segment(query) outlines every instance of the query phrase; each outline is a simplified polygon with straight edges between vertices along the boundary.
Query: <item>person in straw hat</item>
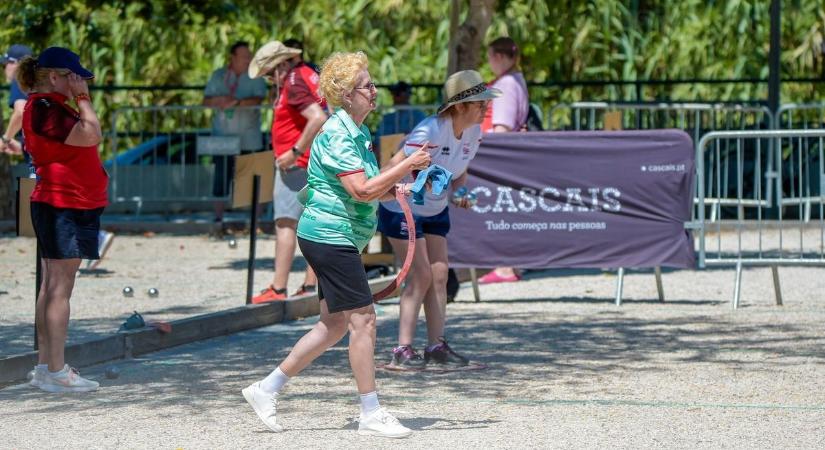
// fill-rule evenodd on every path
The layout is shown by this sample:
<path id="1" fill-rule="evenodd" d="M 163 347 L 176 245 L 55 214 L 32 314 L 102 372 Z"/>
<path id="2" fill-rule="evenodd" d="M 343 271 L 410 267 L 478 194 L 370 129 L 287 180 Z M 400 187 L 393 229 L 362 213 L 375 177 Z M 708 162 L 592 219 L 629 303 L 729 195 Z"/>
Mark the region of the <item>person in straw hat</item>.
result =
<path id="1" fill-rule="evenodd" d="M 310 153 L 310 144 L 328 117 L 324 109 L 326 105 L 318 93 L 319 75 L 302 60 L 302 49 L 289 48 L 277 40 L 266 44 L 257 51 L 249 66 L 248 73 L 251 78 L 264 77 L 277 87 L 279 93 L 274 103 L 273 123 L 271 128 L 273 149 L 276 160 L 276 172 L 273 197 L 276 238 L 273 279 L 270 285 L 251 301 L 256 304 L 273 301 L 281 301 L 287 298 L 287 283 L 296 248 L 296 233 L 298 221 L 303 211 L 303 207 L 298 200 L 297 194 L 307 183 L 307 169 Z M 301 295 L 314 292 L 316 287 L 316 277 L 311 267 L 307 268 L 302 286 L 292 295 Z"/>
<path id="2" fill-rule="evenodd" d="M 427 364 L 442 366 L 448 365 L 463 366 L 469 363 L 468 359 L 452 350 L 445 337 L 448 268 L 446 236 L 450 228 L 448 192 L 439 196 L 427 191 L 423 205 L 412 204 L 415 224 L 407 224 L 398 202 L 391 201 L 382 202 L 379 208 L 379 229 L 389 240 L 397 257 L 402 260 L 406 257 L 408 233 L 413 231 L 416 237 L 415 254 L 400 300 L 400 308 L 398 345 L 392 351 L 391 367 L 402 369 L 418 369 Z M 501 94 L 499 90 L 488 88 L 478 72 L 471 70 L 456 72 L 448 78 L 444 86 L 444 96 L 447 100 L 436 113 L 419 123 L 407 138 L 402 148 L 388 163 L 389 167 L 399 164 L 416 151 L 423 148 L 430 152 L 433 164 L 438 164 L 453 173 L 452 190 L 456 190 L 465 184 L 468 165 L 478 150 L 482 135 L 480 125 L 483 120 L 490 101 Z M 428 340 L 423 357 L 413 348 L 417 319 L 423 302 L 425 312 Z M 453 205 L 466 208 L 470 206 L 466 199 L 460 198 Z"/>
<path id="3" fill-rule="evenodd" d="M 282 427 L 276 420 L 280 392 L 289 379 L 297 375 L 318 357 L 348 334 L 349 358 L 360 400 L 359 434 L 395 438 L 407 437 L 412 433 L 379 404 L 376 388 L 374 357 L 376 333 L 376 314 L 365 270 L 359 254 L 375 234 L 377 201 L 395 196 L 398 189 L 408 194 L 410 185 L 395 185 L 408 173 L 428 167 L 431 157 L 424 151 L 416 152 L 390 169 L 381 172 L 371 146 L 371 136 L 363 121 L 375 107 L 376 89 L 368 71 L 368 59 L 363 52 L 350 53 L 334 53 L 324 63 L 320 76 L 321 93 L 336 110 L 313 141 L 309 165 L 309 184 L 300 197 L 306 207 L 298 226 L 299 245 L 308 263 L 316 270 L 319 284 L 320 317 L 318 323 L 294 345 L 289 354 L 273 372 L 242 390 L 244 397 L 267 427 L 273 431 L 281 431 Z"/>

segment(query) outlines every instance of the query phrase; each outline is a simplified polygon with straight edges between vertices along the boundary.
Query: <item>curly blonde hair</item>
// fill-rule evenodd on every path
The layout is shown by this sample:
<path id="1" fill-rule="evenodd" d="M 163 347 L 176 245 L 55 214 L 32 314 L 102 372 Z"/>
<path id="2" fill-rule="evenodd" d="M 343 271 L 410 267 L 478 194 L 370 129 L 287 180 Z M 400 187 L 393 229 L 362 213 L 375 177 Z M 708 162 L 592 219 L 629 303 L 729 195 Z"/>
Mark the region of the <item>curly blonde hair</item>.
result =
<path id="1" fill-rule="evenodd" d="M 357 76 L 359 72 L 368 68 L 368 58 L 364 52 L 359 51 L 354 53 L 342 52 L 336 52 L 332 54 L 324 61 L 320 75 L 319 86 L 319 94 L 326 99 L 327 103 L 335 107 L 340 107 L 343 103 L 343 98 L 344 94 L 354 89 Z"/>

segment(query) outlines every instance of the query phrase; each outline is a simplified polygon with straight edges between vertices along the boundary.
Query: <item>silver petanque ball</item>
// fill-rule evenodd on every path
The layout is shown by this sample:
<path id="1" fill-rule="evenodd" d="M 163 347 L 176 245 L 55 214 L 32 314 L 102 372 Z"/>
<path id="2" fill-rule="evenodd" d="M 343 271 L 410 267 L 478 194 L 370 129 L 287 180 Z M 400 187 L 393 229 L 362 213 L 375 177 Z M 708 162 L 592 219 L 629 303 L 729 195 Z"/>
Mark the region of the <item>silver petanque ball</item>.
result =
<path id="1" fill-rule="evenodd" d="M 237 247 L 237 241 L 234 239 L 230 239 L 228 242 L 228 244 L 229 248 L 234 249 Z"/>
<path id="2" fill-rule="evenodd" d="M 467 193 L 467 188 L 463 186 L 453 192 L 452 197 L 452 201 L 457 204 L 460 203 Z"/>
<path id="3" fill-rule="evenodd" d="M 36 371 L 32 370 L 27 373 L 27 380 L 30 381 L 34 378 L 34 374 L 35 372 Z"/>
<path id="4" fill-rule="evenodd" d="M 159 292 L 158 289 L 154 288 L 149 288 L 147 292 L 148 296 L 154 298 L 159 296 Z"/>
<path id="5" fill-rule="evenodd" d="M 132 297 L 134 293 L 133 287 L 127 286 L 123 288 L 122 292 L 125 298 L 126 297 Z"/>
<path id="6" fill-rule="evenodd" d="M 472 193 L 468 193 L 465 197 L 471 207 L 472 206 L 476 205 L 478 200 L 476 194 Z"/>
<path id="7" fill-rule="evenodd" d="M 120 371 L 118 367 L 114 366 L 108 366 L 105 370 L 105 377 L 108 379 L 115 379 L 119 377 L 120 373 Z"/>

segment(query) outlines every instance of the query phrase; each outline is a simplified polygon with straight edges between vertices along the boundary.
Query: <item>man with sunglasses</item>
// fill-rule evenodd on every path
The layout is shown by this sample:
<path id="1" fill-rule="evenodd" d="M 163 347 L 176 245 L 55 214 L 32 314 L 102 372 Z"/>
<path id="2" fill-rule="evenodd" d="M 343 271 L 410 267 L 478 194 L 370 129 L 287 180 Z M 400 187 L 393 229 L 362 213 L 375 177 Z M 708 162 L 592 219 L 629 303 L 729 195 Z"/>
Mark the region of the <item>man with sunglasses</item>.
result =
<path id="1" fill-rule="evenodd" d="M 263 141 L 261 131 L 261 118 L 260 109 L 255 107 L 263 102 L 266 95 L 266 84 L 261 80 L 251 80 L 247 73 L 252 55 L 248 43 L 244 41 L 239 41 L 230 46 L 228 64 L 214 71 L 205 86 L 203 105 L 214 108 L 212 124 L 213 135 L 234 135 L 240 137 L 240 154 L 254 153 L 263 149 Z M 213 158 L 215 165 L 215 174 L 213 180 L 213 196 L 221 200 L 214 202 L 215 220 L 216 224 L 222 224 L 225 204 L 221 198 L 227 195 L 234 176 L 234 157 L 216 154 Z"/>
<path id="2" fill-rule="evenodd" d="M 285 300 L 288 296 L 287 283 L 297 243 L 297 223 L 304 209 L 297 197 L 298 193 L 307 183 L 307 171 L 310 144 L 328 117 L 325 111 L 326 105 L 318 93 L 319 75 L 302 59 L 302 49 L 290 48 L 277 40 L 266 44 L 257 51 L 249 66 L 249 78 L 264 77 L 275 86 L 278 94 L 274 102 L 274 111 L 272 129 L 272 144 L 276 162 L 276 173 L 274 187 L 274 212 L 276 243 L 273 280 L 271 284 L 252 300 L 253 303 Z M 302 295 L 316 291 L 316 276 L 308 266 L 302 287 L 292 295 Z"/>

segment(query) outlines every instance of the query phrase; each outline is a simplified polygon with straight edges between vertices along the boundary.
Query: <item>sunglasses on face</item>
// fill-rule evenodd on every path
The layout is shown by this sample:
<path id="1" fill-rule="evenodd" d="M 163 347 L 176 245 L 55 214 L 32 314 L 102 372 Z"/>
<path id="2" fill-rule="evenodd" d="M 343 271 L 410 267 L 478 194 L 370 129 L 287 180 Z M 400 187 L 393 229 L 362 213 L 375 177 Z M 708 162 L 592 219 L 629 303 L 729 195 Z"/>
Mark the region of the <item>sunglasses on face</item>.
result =
<path id="1" fill-rule="evenodd" d="M 376 86 L 373 82 L 369 82 L 369 83 L 363 86 L 358 87 L 358 86 L 353 89 L 362 90 L 376 91 Z"/>

